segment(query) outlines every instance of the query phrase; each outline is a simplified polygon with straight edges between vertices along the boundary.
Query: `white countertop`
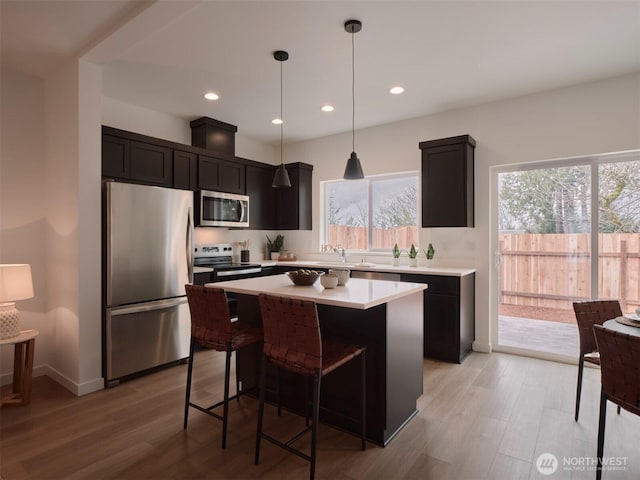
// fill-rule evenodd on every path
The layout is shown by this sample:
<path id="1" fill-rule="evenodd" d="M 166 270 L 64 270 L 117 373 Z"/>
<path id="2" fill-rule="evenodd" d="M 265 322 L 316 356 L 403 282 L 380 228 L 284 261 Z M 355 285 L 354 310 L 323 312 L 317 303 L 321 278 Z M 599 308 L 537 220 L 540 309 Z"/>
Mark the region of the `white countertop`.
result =
<path id="1" fill-rule="evenodd" d="M 294 261 L 267 261 L 255 262 L 260 264 L 264 267 L 273 266 L 284 266 L 314 268 L 347 268 L 351 270 L 358 270 L 365 271 L 427 275 L 455 276 L 460 277 L 473 274 L 476 269 L 466 268 L 444 267 L 437 266 L 433 267 L 420 266 L 412 267 L 406 265 L 394 266 L 387 264 L 377 264 L 369 263 L 361 264 L 348 262 L 344 263 L 328 261 L 298 260 Z"/>
<path id="2" fill-rule="evenodd" d="M 350 279 L 347 285 L 329 289 L 323 288 L 319 280 L 312 286 L 294 286 L 286 274 L 278 275 L 220 282 L 207 284 L 207 286 L 222 288 L 228 292 L 252 295 L 263 293 L 285 297 L 314 301 L 319 304 L 359 309 L 367 309 L 405 296 L 423 291 L 427 288 L 427 284 L 361 279 Z"/>

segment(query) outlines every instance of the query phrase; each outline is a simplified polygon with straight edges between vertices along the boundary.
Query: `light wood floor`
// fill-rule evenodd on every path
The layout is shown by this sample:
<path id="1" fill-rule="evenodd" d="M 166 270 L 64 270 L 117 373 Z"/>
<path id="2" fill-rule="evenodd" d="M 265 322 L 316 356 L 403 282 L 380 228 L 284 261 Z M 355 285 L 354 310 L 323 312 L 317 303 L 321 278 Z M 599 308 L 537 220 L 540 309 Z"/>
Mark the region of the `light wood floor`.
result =
<path id="1" fill-rule="evenodd" d="M 586 369 L 580 423 L 572 421 L 577 367 L 510 355 L 473 353 L 461 366 L 424 360 L 424 395 L 418 400 L 419 413 L 385 449 L 371 444 L 365 452 L 360 451 L 358 439 L 324 425 L 320 427 L 317 476 L 322 479 L 522 479 L 535 478 L 568 479 L 596 478 L 593 471 L 564 471 L 563 458 L 578 462 L 595 455 L 599 393 L 599 370 Z M 3 479 L 172 479 L 229 478 L 308 479 L 308 463 L 263 441 L 261 465 L 253 465 L 257 401 L 244 396 L 238 404 L 233 401 L 226 451 L 220 449 L 221 422 L 192 409 L 188 430 L 182 428 L 186 365 L 180 365 L 122 384 L 115 388 L 76 398 L 45 376 L 34 379 L 32 405 L 1 409 L 1 474 Z M 610 404 L 604 455 L 625 457 L 626 470 L 604 472 L 604 479 L 640 479 L 640 418 L 624 411 L 619 417 Z M 224 356 L 211 352 L 199 352 L 195 363 L 194 397 L 210 404 L 221 398 Z M 305 421 L 285 411 L 279 420 L 272 407 L 266 407 L 265 430 L 281 436 L 296 431 Z M 551 452 L 559 459 L 560 467 L 553 475 L 544 478 L 534 465 L 539 454 Z"/>

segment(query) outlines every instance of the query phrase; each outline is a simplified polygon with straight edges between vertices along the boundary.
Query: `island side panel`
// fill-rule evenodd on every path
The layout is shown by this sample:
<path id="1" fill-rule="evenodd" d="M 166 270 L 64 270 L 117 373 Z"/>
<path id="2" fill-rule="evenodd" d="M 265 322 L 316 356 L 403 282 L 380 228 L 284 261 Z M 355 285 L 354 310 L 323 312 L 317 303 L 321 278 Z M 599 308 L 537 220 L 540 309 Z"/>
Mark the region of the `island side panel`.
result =
<path id="1" fill-rule="evenodd" d="M 423 337 L 424 333 L 423 312 L 423 291 L 391 301 L 387 305 L 386 351 L 387 374 L 386 391 L 387 403 L 387 424 L 384 434 L 385 444 L 389 442 L 398 431 L 417 413 L 416 404 L 417 400 L 423 393 Z"/>
<path id="2" fill-rule="evenodd" d="M 380 445 L 385 445 L 384 434 L 387 422 L 387 395 L 386 326 L 386 303 L 364 310 L 324 305 L 317 305 L 322 335 L 340 338 L 351 343 L 366 346 L 367 438 Z M 358 434 L 360 427 L 358 422 L 360 413 L 360 362 L 356 360 L 341 367 L 323 378 L 321 392 L 321 404 L 328 409 L 321 412 L 321 420 Z"/>

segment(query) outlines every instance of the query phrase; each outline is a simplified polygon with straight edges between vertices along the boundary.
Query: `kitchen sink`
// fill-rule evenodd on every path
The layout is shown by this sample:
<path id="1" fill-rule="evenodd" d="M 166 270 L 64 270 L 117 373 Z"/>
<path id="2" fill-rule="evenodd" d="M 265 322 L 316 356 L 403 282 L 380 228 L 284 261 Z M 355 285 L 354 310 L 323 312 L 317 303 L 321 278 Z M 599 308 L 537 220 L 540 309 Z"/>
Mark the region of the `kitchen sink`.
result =
<path id="1" fill-rule="evenodd" d="M 347 263 L 332 261 L 313 261 L 307 263 L 320 266 L 325 266 L 329 268 L 332 267 L 341 267 L 348 268 L 356 266 L 356 264 L 354 263 Z"/>
<path id="2" fill-rule="evenodd" d="M 332 268 L 333 267 L 337 268 L 341 267 L 345 268 L 360 267 L 372 267 L 377 264 L 367 262 L 355 263 L 349 262 L 345 263 L 333 261 L 315 261 L 307 263 L 320 266 L 324 266 L 328 268 Z"/>

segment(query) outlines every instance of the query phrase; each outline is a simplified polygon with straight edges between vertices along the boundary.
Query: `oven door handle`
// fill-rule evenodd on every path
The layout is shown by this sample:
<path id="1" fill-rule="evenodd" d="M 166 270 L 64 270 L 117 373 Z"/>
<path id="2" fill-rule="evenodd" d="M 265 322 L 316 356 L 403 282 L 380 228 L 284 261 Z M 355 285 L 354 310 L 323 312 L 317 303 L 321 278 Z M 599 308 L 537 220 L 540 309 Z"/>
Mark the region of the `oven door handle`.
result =
<path id="1" fill-rule="evenodd" d="M 246 275 L 258 273 L 261 273 L 262 270 L 260 266 L 256 268 L 242 269 L 219 271 L 215 272 L 216 277 L 224 277 L 242 275 Z"/>

